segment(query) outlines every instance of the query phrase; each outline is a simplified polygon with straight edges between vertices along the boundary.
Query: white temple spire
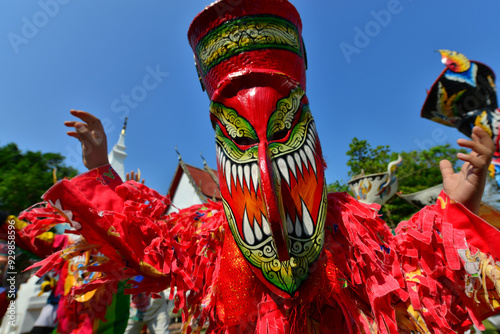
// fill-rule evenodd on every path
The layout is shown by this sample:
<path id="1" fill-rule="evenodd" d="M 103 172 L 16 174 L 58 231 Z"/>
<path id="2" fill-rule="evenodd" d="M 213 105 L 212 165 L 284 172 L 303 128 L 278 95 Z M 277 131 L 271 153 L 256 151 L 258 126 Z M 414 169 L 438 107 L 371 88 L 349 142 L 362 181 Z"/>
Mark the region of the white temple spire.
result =
<path id="1" fill-rule="evenodd" d="M 118 142 L 114 146 L 110 153 L 109 151 L 108 158 L 110 163 L 114 170 L 115 170 L 122 180 L 125 180 L 125 174 L 124 161 L 127 156 L 125 149 L 126 149 L 125 142 L 125 132 L 127 124 L 127 116 L 125 119 L 124 125 L 119 137 Z"/>

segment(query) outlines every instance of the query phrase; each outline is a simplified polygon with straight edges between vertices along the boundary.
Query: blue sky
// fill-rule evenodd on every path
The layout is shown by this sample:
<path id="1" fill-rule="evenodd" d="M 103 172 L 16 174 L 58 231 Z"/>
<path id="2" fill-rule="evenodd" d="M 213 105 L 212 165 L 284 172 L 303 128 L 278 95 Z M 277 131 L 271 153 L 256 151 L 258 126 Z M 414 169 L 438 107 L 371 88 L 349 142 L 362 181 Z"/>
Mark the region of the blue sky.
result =
<path id="1" fill-rule="evenodd" d="M 209 120 L 207 95 L 201 91 L 186 35 L 190 22 L 210 2 L 202 0 L 173 1 L 169 0 L 106 0 L 56 0 L 22 1 L 0 1 L 0 146 L 14 141 L 23 150 L 58 152 L 67 157 L 66 163 L 83 172 L 78 141 L 65 135 L 64 121 L 72 119 L 68 111 L 73 108 L 92 112 L 105 121 L 110 149 L 116 142 L 125 116 L 129 118 L 126 140 L 127 149 L 126 170 L 141 170 L 148 186 L 166 194 L 177 164 L 176 145 L 186 163 L 202 167 L 201 152 L 211 167 L 216 168 L 213 132 Z M 421 149 L 439 144 L 454 143 L 460 136 L 458 131 L 420 118 L 420 110 L 429 89 L 443 68 L 436 50 L 442 48 L 456 50 L 497 70 L 500 66 L 498 13 L 500 5 L 498 1 L 430 0 L 351 1 L 291 0 L 301 15 L 309 65 L 307 73 L 307 92 L 328 166 L 326 173 L 327 181 L 347 180 L 346 152 L 353 137 L 368 140 L 372 146 L 389 145 L 393 151 Z M 138 91 L 147 92 L 135 100 L 126 102 L 126 96 Z M 144 78 L 153 72 L 157 74 L 144 91 Z"/>

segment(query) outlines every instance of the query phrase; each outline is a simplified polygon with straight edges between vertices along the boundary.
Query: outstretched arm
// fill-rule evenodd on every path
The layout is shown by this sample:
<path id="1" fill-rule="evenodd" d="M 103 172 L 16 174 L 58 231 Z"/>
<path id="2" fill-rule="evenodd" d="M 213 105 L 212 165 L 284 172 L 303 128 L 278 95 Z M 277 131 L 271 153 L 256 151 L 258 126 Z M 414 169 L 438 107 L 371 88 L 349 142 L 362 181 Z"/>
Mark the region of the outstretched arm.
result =
<path id="1" fill-rule="evenodd" d="M 67 121 L 63 123 L 69 127 L 74 127 L 75 131 L 68 131 L 67 134 L 78 139 L 81 143 L 82 147 L 82 157 L 84 165 L 90 170 L 102 166 L 109 164 L 107 152 L 107 144 L 106 135 L 100 120 L 91 114 L 83 111 L 75 110 L 71 110 L 70 113 L 84 122 L 74 121 Z"/>
<path id="2" fill-rule="evenodd" d="M 455 173 L 449 160 L 441 160 L 440 165 L 443 181 L 444 190 L 453 200 L 462 204 L 474 213 L 478 213 L 489 167 L 495 149 L 493 141 L 484 130 L 477 126 L 473 128 L 471 140 L 461 139 L 457 141 L 458 145 L 468 148 L 472 150 L 469 154 L 460 153 L 456 156 L 465 162 L 459 172 Z"/>

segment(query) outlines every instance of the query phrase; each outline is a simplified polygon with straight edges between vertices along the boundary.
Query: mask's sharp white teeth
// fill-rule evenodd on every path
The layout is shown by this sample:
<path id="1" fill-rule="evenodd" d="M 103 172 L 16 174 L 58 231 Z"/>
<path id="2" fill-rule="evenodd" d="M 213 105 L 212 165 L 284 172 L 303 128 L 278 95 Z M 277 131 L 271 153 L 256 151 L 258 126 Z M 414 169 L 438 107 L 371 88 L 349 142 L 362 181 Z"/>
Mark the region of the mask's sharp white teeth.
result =
<path id="1" fill-rule="evenodd" d="M 251 173 L 252 181 L 254 188 L 255 194 L 257 194 L 258 186 L 259 188 L 259 169 L 257 164 L 255 163 L 253 163 L 251 167 Z"/>
<path id="2" fill-rule="evenodd" d="M 243 186 L 243 168 L 240 164 L 238 167 L 238 179 L 242 190 L 244 189 Z"/>
<path id="3" fill-rule="evenodd" d="M 316 135 L 316 131 L 314 123 L 312 123 L 309 128 L 309 130 L 314 137 L 316 137 L 317 133 Z"/>
<path id="4" fill-rule="evenodd" d="M 302 235 L 302 225 L 299 219 L 298 215 L 297 215 L 295 223 L 295 235 L 296 233 L 297 237 L 301 237 Z"/>
<path id="5" fill-rule="evenodd" d="M 273 160 L 272 164 L 273 168 L 273 173 L 274 175 L 278 175 L 279 174 L 279 170 L 277 166 L 276 161 Z"/>
<path id="6" fill-rule="evenodd" d="M 243 236 L 247 244 L 252 245 L 256 244 L 255 243 L 255 237 L 253 233 L 252 228 L 250 225 L 247 212 L 245 208 L 243 219 L 242 228 L 243 232 Z"/>
<path id="7" fill-rule="evenodd" d="M 290 155 L 287 156 L 287 161 L 289 168 L 292 172 L 295 178 L 296 180 L 297 178 L 297 174 L 295 164 L 295 162 L 292 156 Z"/>
<path id="8" fill-rule="evenodd" d="M 222 166 L 223 151 L 221 147 L 219 145 L 218 147 L 218 154 L 219 166 L 221 166 L 222 168 L 223 164 Z"/>
<path id="9" fill-rule="evenodd" d="M 303 149 L 300 149 L 299 152 L 300 155 L 305 167 L 306 167 L 306 170 L 310 169 L 309 168 L 308 161 L 306 157 L 305 153 Z"/>
<path id="10" fill-rule="evenodd" d="M 304 149 L 306 154 L 309 159 L 309 161 L 313 169 L 315 174 L 316 174 L 316 165 L 314 153 L 312 151 L 309 146 L 305 145 L 304 144 Z"/>
<path id="11" fill-rule="evenodd" d="M 228 189 L 230 194 L 231 194 L 231 164 L 229 159 L 228 158 L 225 162 L 225 176 Z"/>
<path id="12" fill-rule="evenodd" d="M 307 207 L 304 202 L 304 201 L 301 200 L 302 204 L 302 222 L 303 220 L 304 233 L 308 236 L 312 236 L 314 232 L 314 223 L 312 218 Z"/>
<path id="13" fill-rule="evenodd" d="M 257 241 L 261 241 L 263 236 L 262 231 L 255 217 L 253 222 L 254 228 L 254 233 L 257 240 Z"/>
<path id="14" fill-rule="evenodd" d="M 312 136 L 311 138 L 307 138 L 307 140 L 306 140 L 308 145 L 315 150 L 316 148 L 315 142 L 313 138 L 312 140 Z"/>
<path id="15" fill-rule="evenodd" d="M 237 168 L 236 164 L 233 164 L 232 167 L 231 172 L 235 189 L 237 189 Z"/>
<path id="16" fill-rule="evenodd" d="M 302 166 L 302 162 L 300 156 L 296 151 L 294 154 L 294 158 L 301 174 L 303 176 Z"/>
<path id="17" fill-rule="evenodd" d="M 316 136 L 311 133 L 311 143 L 313 144 L 314 148 L 316 148 L 316 144 L 318 140 L 318 138 L 316 138 Z"/>
<path id="18" fill-rule="evenodd" d="M 281 173 L 282 176 L 285 180 L 290 187 L 290 180 L 289 171 L 286 163 L 284 159 L 280 158 L 279 158 L 277 162 L 277 164 Z"/>
<path id="19" fill-rule="evenodd" d="M 264 214 L 261 213 L 262 228 L 265 235 L 270 236 L 271 234 L 270 226 Z"/>
<path id="20" fill-rule="evenodd" d="M 287 213 L 286 218 L 286 222 L 287 230 L 288 234 L 293 234 L 294 230 L 294 226 L 292 221 L 289 215 Z"/>
<path id="21" fill-rule="evenodd" d="M 251 192 L 250 175 L 250 167 L 249 165 L 245 165 L 243 169 L 244 173 L 245 180 L 248 191 Z"/>

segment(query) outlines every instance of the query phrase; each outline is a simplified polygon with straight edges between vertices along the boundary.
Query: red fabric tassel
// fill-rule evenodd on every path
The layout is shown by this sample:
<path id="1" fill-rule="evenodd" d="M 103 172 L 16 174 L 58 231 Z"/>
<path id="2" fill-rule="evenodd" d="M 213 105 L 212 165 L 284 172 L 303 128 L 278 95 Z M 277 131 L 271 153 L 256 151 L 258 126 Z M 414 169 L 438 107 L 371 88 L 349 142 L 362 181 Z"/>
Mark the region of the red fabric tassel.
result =
<path id="1" fill-rule="evenodd" d="M 452 203 L 443 192 L 437 205 L 423 209 L 408 221 L 398 225 L 395 237 L 378 215 L 377 206 L 364 205 L 345 194 L 329 194 L 328 209 L 323 252 L 296 297 L 286 300 L 272 294 L 251 272 L 238 250 L 227 252 L 234 244 L 220 204 L 210 202 L 164 216 L 168 199 L 136 182 L 128 182 L 121 185 L 106 183 L 106 173 L 94 172 L 74 182 L 61 182 L 44 195 L 60 215 L 66 218 L 86 240 L 86 246 L 105 255 L 108 259 L 91 270 L 107 271 L 100 279 L 77 291 L 87 291 L 93 288 L 112 288 L 118 281 L 142 275 L 145 279 L 132 285 L 128 292 L 159 292 L 169 286 L 177 289 L 175 305 L 182 310 L 185 323 L 194 318 L 209 319 L 211 333 L 257 332 L 262 333 L 311 333 L 317 328 L 335 328 L 344 332 L 388 333 L 422 331 L 421 325 L 432 332 L 452 332 L 478 322 L 493 313 L 485 301 L 478 304 L 465 293 L 464 277 L 468 275 L 460 251 L 475 254 L 476 246 L 486 258 L 498 260 L 500 255 L 500 233 L 458 204 Z M 40 263 L 43 271 L 62 262 L 61 257 L 57 254 Z M 232 288 L 245 283 L 244 300 L 239 302 Z M 34 236 L 48 225 L 40 223 L 27 231 Z M 61 253 L 64 260 L 79 253 L 75 250 Z M 100 181 L 99 195 L 88 189 Z M 336 309 L 336 317 L 329 317 L 332 307 Z M 187 322 L 185 331 L 192 331 Z M 473 289 L 483 289 L 477 283 Z"/>

